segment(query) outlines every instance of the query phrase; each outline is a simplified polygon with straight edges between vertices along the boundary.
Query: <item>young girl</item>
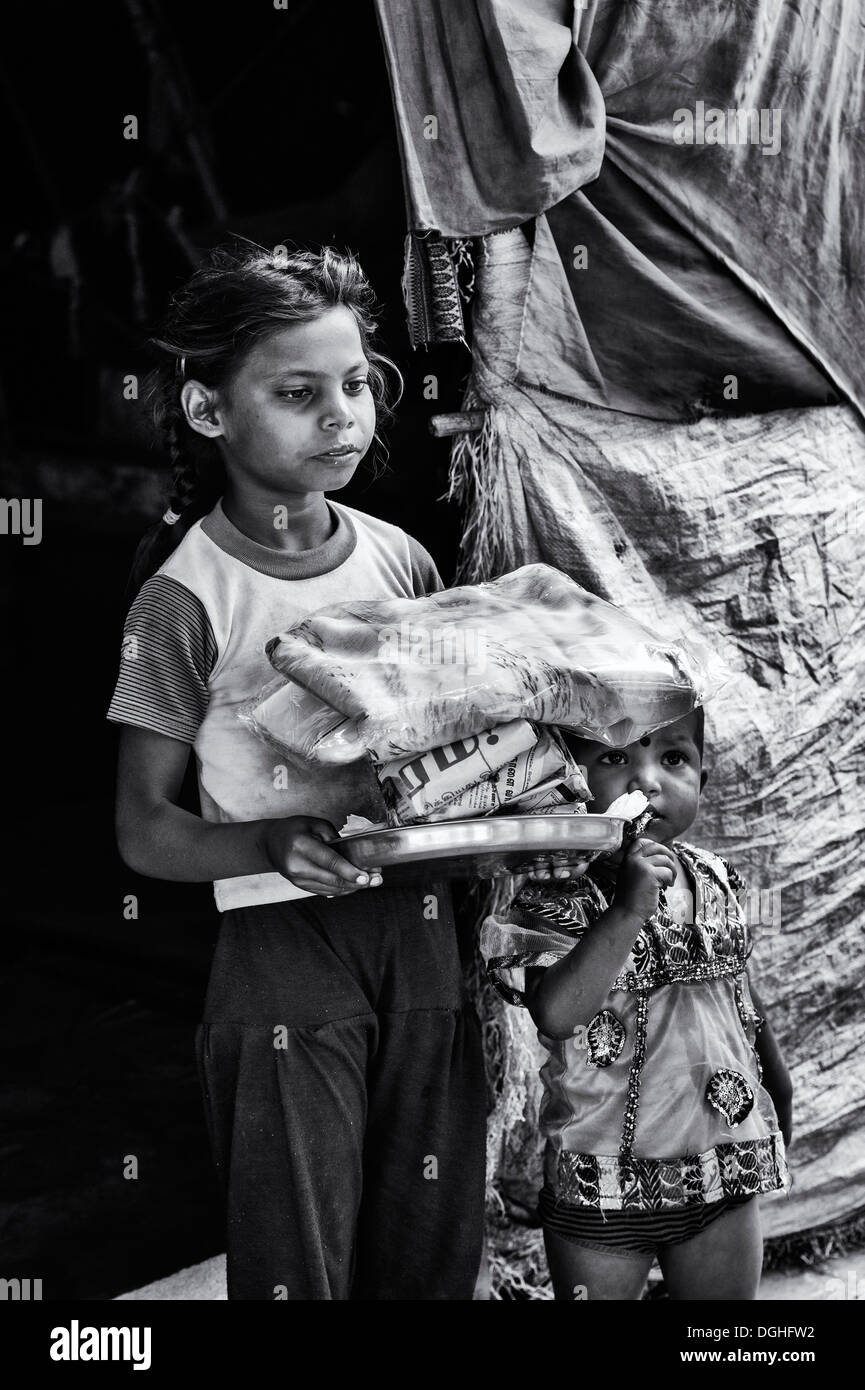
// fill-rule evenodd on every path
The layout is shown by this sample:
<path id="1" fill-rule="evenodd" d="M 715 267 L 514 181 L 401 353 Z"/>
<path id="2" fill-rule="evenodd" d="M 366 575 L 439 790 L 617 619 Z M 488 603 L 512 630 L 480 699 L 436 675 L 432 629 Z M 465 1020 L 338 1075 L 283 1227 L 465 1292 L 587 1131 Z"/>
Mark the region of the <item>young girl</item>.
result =
<path id="1" fill-rule="evenodd" d="M 177 881 L 213 881 L 221 927 L 196 1046 L 210 1137 L 227 1204 L 229 1299 L 471 1299 L 481 1257 L 486 1099 L 479 1027 L 462 982 L 449 887 L 435 878 L 415 888 L 390 887 L 325 845 L 352 812 L 383 820 L 384 809 L 367 763 L 286 770 L 237 714 L 273 675 L 263 649 L 268 638 L 326 605 L 352 598 L 414 597 L 443 587 L 429 554 L 401 529 L 327 497 L 347 485 L 376 437 L 377 414 L 387 411 L 386 359 L 372 349 L 372 292 L 354 257 L 327 249 L 274 258 L 263 250 L 217 251 L 176 296 L 159 339 L 158 411 L 175 472 L 170 507 L 141 561 L 151 571 L 129 612 L 110 718 L 122 725 L 116 823 L 121 857 L 137 873 Z M 177 804 L 191 749 L 195 752 L 201 816 Z"/>
<path id="2" fill-rule="evenodd" d="M 784 1142 L 790 1139 L 790 1079 L 745 967 L 751 945 L 741 902 L 743 883 L 727 862 L 680 839 L 695 819 L 706 774 L 702 771 L 703 715 L 698 711 L 619 750 L 590 740 L 568 738 L 600 813 L 623 792 L 642 790 L 657 814 L 642 836 L 612 860 L 596 860 L 585 875 L 569 884 L 525 887 L 503 920 L 486 919 L 480 945 L 493 981 L 511 1003 L 526 1003 L 549 1055 L 541 1073 L 545 1091 L 540 1120 L 546 1137 L 545 1182 L 539 1205 L 556 1299 L 639 1299 L 656 1255 L 671 1299 L 746 1300 L 755 1298 L 763 1260 L 757 1194 L 787 1186 Z"/>

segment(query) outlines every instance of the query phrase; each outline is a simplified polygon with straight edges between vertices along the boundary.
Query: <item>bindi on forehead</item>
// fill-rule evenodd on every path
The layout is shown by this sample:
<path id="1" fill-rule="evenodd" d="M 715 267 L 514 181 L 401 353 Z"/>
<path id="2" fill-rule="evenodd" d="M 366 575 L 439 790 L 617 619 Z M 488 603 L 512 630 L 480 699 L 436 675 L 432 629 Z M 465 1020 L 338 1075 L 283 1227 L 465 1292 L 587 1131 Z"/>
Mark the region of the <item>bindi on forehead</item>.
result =
<path id="1" fill-rule="evenodd" d="M 645 735 L 639 739 L 641 746 L 647 747 L 651 744 L 651 740 L 648 735 Z"/>

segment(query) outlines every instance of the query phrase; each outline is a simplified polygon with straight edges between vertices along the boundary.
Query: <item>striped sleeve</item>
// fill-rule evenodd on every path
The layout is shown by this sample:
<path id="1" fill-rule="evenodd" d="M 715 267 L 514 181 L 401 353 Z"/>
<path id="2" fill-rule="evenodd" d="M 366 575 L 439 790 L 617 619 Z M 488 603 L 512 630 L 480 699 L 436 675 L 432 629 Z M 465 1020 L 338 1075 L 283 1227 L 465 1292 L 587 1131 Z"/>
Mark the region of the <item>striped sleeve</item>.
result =
<path id="1" fill-rule="evenodd" d="M 119 675 L 107 716 L 112 721 L 161 733 L 190 744 L 194 741 L 208 705 L 208 681 L 216 661 L 217 647 L 210 621 L 199 598 L 178 581 L 158 573 L 143 585 L 128 614 L 124 627 Z"/>
<path id="2" fill-rule="evenodd" d="M 409 546 L 412 584 L 414 597 L 422 597 L 428 594 L 441 592 L 445 587 L 432 558 L 426 549 L 412 536 L 406 533 Z"/>

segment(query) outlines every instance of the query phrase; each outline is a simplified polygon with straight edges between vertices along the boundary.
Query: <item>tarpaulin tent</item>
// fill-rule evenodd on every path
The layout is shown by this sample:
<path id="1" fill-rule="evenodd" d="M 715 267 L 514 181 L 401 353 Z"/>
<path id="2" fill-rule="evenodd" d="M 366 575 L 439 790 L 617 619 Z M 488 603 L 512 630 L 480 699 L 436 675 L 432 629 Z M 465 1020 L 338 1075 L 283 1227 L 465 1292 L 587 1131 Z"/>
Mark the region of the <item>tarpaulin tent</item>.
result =
<path id="1" fill-rule="evenodd" d="M 663 631 L 689 633 L 722 647 L 737 676 L 707 710 L 709 789 L 694 837 L 733 859 L 751 883 L 757 976 L 792 1066 L 797 1095 L 792 1192 L 765 1202 L 766 1232 L 775 1237 L 839 1228 L 865 1212 L 865 1036 L 859 1011 L 865 815 L 856 777 L 862 749 L 863 521 L 865 517 L 865 388 L 860 362 L 865 322 L 865 108 L 865 32 L 855 0 L 723 0 L 710 7 L 687 0 L 428 0 L 376 0 L 403 156 L 408 228 L 405 285 L 412 340 L 417 344 L 463 337 L 454 253 L 470 241 L 475 270 L 471 316 L 471 373 L 464 406 L 482 413 L 483 429 L 456 439 L 451 491 L 465 506 L 461 579 L 488 578 L 528 561 L 544 560 Z M 527 1016 L 482 1000 L 495 1065 L 489 1172 L 497 1192 L 536 1180 L 537 1042 Z"/>

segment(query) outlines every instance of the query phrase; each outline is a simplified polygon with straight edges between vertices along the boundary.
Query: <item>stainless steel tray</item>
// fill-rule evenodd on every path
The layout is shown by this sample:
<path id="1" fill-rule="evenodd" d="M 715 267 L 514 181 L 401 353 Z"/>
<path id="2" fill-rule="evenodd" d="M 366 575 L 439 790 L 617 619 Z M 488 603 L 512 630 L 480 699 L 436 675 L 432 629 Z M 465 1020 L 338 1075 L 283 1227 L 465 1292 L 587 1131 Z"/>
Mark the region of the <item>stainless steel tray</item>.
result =
<path id="1" fill-rule="evenodd" d="M 490 878 L 505 874 L 527 873 L 552 861 L 554 867 L 567 867 L 581 872 L 598 853 L 614 851 L 622 845 L 625 820 L 601 815 L 515 815 L 455 820 L 351 834 L 328 842 L 332 847 L 360 868 L 381 867 L 385 883 L 415 882 L 432 877 L 473 877 Z"/>

